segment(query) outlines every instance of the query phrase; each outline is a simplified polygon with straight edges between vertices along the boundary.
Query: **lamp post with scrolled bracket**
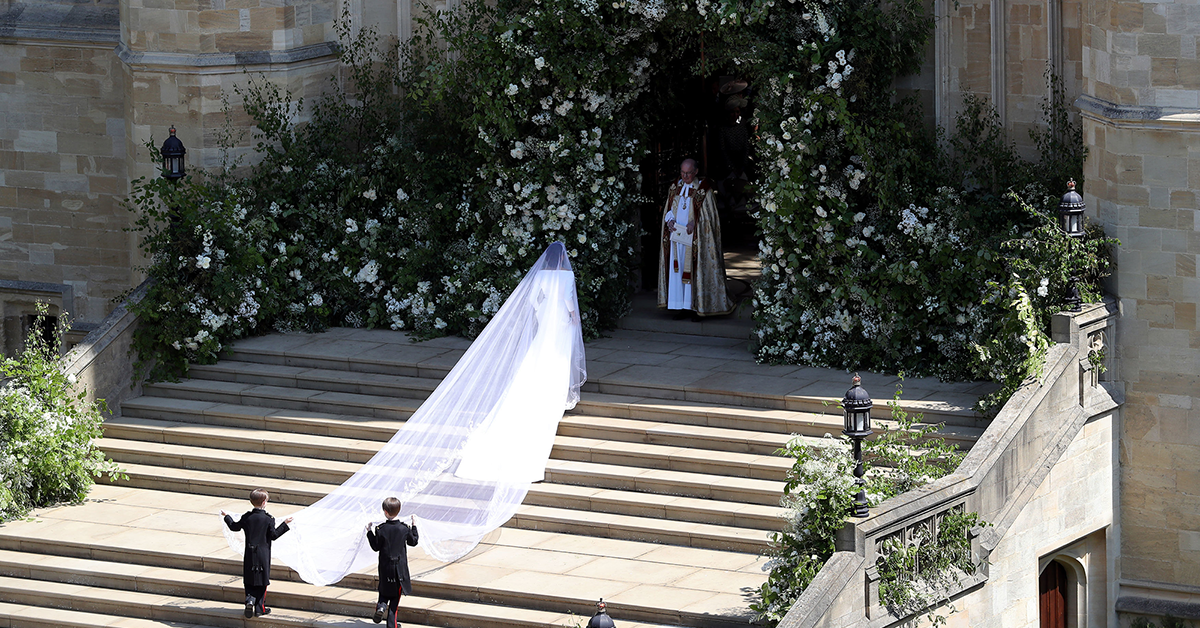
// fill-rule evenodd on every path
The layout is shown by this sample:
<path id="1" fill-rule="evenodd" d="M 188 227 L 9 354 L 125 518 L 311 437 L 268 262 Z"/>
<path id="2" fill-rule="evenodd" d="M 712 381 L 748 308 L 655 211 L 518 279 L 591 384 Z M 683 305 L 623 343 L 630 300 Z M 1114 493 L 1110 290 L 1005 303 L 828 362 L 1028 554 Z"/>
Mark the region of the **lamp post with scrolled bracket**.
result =
<path id="1" fill-rule="evenodd" d="M 861 378 L 855 373 L 852 387 L 848 390 L 842 401 L 844 413 L 844 434 L 852 440 L 855 465 L 854 474 L 855 482 L 859 489 L 856 495 L 851 515 L 858 518 L 866 518 L 869 514 L 869 506 L 865 490 L 864 470 L 862 460 L 862 440 L 872 434 L 870 414 L 873 404 L 869 395 L 861 386 Z"/>
<path id="2" fill-rule="evenodd" d="M 1068 191 L 1062 196 L 1058 209 L 1060 229 L 1074 242 L 1070 245 L 1073 249 L 1075 245 L 1085 235 L 1084 226 L 1084 213 L 1086 209 L 1086 205 L 1081 195 L 1075 190 L 1076 184 L 1074 180 L 1070 179 L 1067 184 Z M 1073 275 L 1070 279 L 1070 284 L 1066 304 L 1067 308 L 1071 311 L 1080 311 L 1082 301 L 1078 286 L 1079 278 Z"/>

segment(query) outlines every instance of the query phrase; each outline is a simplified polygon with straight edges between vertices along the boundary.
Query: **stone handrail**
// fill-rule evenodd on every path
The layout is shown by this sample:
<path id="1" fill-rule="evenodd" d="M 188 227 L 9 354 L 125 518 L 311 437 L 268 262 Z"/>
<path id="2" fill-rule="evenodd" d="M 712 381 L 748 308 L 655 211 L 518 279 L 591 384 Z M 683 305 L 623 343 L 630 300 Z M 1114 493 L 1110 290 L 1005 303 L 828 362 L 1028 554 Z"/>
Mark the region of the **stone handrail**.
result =
<path id="1" fill-rule="evenodd" d="M 981 585 L 988 580 L 987 558 L 1089 417 L 1111 410 L 1123 402 L 1123 392 L 1094 363 L 1110 361 L 1103 351 L 1114 336 L 1117 309 L 1114 301 L 1085 306 L 1080 312 L 1055 314 L 1051 331 L 1055 343 L 1049 350 L 1042 378 L 1026 383 L 1010 398 L 954 472 L 927 485 L 891 499 L 873 508 L 869 518 L 848 522 L 839 537 L 837 551 L 780 623 L 781 628 L 801 628 L 859 626 L 882 628 L 911 619 L 895 616 L 879 602 L 879 575 L 875 567 L 882 545 L 892 537 L 905 541 L 935 532 L 942 517 L 956 509 L 974 512 L 991 525 L 972 530 L 971 549 L 980 570 L 960 580 L 954 590 L 944 592 L 948 598 Z"/>
<path id="2" fill-rule="evenodd" d="M 123 303 L 116 308 L 90 333 L 61 359 L 65 374 L 75 376 L 77 384 L 86 388 L 88 402 L 104 399 L 111 414 L 117 414 L 122 401 L 141 395 L 140 382 L 135 382 L 133 366 L 135 359 L 131 352 L 134 331 L 138 323 L 137 315 L 129 310 L 129 306 L 140 301 L 146 293 L 150 279 L 138 286 Z"/>

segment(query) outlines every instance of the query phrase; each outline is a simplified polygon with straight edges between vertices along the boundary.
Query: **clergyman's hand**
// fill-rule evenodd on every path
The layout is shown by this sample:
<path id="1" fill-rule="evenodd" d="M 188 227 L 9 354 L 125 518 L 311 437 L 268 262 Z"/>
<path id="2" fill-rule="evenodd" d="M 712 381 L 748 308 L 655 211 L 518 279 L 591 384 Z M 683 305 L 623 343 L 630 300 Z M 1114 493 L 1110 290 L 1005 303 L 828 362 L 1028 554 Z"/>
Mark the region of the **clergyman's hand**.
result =
<path id="1" fill-rule="evenodd" d="M 687 224 L 686 233 L 689 235 L 693 235 L 695 227 L 695 222 Z"/>

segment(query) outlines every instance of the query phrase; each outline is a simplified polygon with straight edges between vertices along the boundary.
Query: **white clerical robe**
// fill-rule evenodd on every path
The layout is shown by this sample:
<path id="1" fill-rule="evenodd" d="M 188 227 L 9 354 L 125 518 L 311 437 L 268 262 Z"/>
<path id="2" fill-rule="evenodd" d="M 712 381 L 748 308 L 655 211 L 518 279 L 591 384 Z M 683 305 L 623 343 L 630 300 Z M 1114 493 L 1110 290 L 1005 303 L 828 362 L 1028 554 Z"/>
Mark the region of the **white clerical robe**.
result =
<path id="1" fill-rule="evenodd" d="M 684 310 L 689 310 L 693 309 L 691 281 L 684 283 L 682 279 L 683 274 L 686 246 L 680 242 L 670 241 L 670 258 L 668 267 L 667 296 L 667 309 Z M 680 227 L 686 228 L 692 220 L 694 215 L 691 198 L 689 192 L 692 187 L 690 183 L 681 186 L 680 196 L 676 197 L 673 210 L 667 212 L 664 217 L 664 224 L 672 220 Z"/>

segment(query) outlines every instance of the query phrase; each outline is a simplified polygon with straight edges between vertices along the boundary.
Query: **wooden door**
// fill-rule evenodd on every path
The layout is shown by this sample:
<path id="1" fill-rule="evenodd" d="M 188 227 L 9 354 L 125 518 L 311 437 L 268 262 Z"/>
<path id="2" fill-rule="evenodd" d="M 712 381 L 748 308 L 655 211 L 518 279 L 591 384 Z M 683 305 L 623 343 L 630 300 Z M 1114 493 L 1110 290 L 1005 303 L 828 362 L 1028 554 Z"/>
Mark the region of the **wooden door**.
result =
<path id="1" fill-rule="evenodd" d="M 1062 564 L 1052 560 L 1039 576 L 1039 611 L 1041 628 L 1067 628 L 1067 607 L 1066 600 L 1067 582 L 1066 571 Z"/>

